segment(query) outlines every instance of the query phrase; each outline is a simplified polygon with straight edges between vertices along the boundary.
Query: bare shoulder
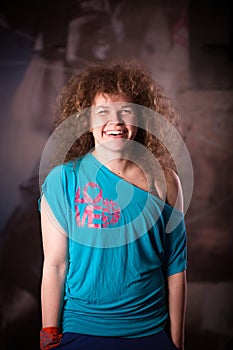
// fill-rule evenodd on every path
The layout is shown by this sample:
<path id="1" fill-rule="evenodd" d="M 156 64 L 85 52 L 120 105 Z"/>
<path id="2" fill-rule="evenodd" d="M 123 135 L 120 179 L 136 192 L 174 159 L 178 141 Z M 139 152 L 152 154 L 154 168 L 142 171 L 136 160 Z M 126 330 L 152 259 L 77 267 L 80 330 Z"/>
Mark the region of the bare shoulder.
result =
<path id="1" fill-rule="evenodd" d="M 183 196 L 181 183 L 179 178 L 175 171 L 170 168 L 166 168 L 164 171 L 165 180 L 166 180 L 167 193 L 166 197 L 168 204 L 177 209 L 181 211 L 183 211 Z"/>

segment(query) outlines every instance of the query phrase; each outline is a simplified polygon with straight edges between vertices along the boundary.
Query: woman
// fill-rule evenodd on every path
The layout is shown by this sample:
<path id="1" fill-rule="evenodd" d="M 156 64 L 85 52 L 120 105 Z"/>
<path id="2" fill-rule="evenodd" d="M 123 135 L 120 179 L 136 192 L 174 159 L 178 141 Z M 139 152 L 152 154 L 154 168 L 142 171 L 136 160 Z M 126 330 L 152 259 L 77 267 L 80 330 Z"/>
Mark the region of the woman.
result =
<path id="1" fill-rule="evenodd" d="M 42 314 L 41 349 L 131 349 L 184 349 L 184 330 L 186 299 L 186 235 L 182 211 L 183 205 L 181 185 L 165 147 L 147 130 L 145 120 L 152 110 L 160 113 L 171 122 L 176 123 L 176 114 L 160 89 L 143 70 L 130 63 L 121 62 L 110 65 L 93 65 L 76 74 L 66 85 L 58 101 L 56 113 L 59 117 L 57 122 L 59 126 L 73 114 L 83 111 L 83 116 L 90 121 L 89 128 L 70 149 L 64 163 L 54 168 L 47 177 L 42 187 L 41 208 L 41 216 L 44 256 L 42 284 Z M 157 157 L 163 170 L 165 186 L 158 173 L 153 171 L 144 148 Z M 176 227 L 168 234 L 165 229 L 170 217 L 178 221 Z M 156 112 L 151 115 L 156 119 Z"/>

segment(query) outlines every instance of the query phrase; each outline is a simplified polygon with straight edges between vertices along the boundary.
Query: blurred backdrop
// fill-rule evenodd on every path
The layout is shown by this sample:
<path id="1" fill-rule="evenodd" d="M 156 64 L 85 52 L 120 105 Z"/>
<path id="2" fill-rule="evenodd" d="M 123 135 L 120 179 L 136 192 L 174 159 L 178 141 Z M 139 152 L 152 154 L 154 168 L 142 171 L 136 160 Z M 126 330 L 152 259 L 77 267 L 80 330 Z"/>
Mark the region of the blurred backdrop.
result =
<path id="1" fill-rule="evenodd" d="M 136 59 L 143 64 L 166 90 L 181 116 L 184 139 L 192 159 L 194 171 L 194 192 L 186 217 L 188 240 L 188 306 L 186 324 L 186 350 L 233 350 L 233 264 L 232 214 L 233 102 L 233 8 L 231 0 L 156 0 L 152 1 L 126 0 L 34 0 L 28 1 L 2 0 L 0 7 L 0 96 L 1 100 L 0 123 L 1 127 L 0 150 L 1 164 L 0 171 L 1 181 L 0 188 L 1 204 L 0 227 L 0 345 L 2 350 L 21 348 L 25 350 L 39 349 L 40 312 L 40 283 L 42 263 L 42 251 L 39 214 L 37 210 L 39 191 L 38 170 L 41 154 L 52 129 L 51 108 L 58 93 L 71 74 L 80 69 L 87 63 L 120 57 Z"/>

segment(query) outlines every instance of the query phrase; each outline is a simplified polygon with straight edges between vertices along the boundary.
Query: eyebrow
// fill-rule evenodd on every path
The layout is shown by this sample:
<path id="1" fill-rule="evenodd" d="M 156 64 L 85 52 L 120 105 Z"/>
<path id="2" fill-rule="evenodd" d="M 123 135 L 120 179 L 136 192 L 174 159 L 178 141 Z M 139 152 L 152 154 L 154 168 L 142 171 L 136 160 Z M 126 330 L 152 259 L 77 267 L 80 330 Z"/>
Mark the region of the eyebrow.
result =
<path id="1" fill-rule="evenodd" d="M 128 104 L 126 105 L 121 106 L 121 108 L 132 108 L 132 107 L 131 103 L 130 105 Z"/>
<path id="2" fill-rule="evenodd" d="M 110 108 L 110 104 L 105 104 L 107 105 L 100 105 L 96 107 L 95 106 L 95 110 L 101 109 L 102 108 L 109 109 Z M 125 104 L 127 105 L 123 105 L 118 109 L 127 108 L 132 108 L 131 104 Z"/>
<path id="3" fill-rule="evenodd" d="M 96 107 L 95 106 L 95 110 L 97 110 L 102 108 L 106 109 L 111 107 L 108 105 L 100 105 Z"/>

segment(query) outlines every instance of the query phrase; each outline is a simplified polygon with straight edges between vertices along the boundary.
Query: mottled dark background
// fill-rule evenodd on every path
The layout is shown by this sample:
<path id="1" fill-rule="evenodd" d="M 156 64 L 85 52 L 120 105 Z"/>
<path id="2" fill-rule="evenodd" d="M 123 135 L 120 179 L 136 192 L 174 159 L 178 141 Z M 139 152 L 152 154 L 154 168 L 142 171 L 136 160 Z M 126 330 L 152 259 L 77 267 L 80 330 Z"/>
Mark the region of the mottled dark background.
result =
<path id="1" fill-rule="evenodd" d="M 42 261 L 41 236 L 37 200 L 39 196 L 38 169 L 41 154 L 51 131 L 50 109 L 61 87 L 71 74 L 90 61 L 100 61 L 116 57 L 134 58 L 143 63 L 166 89 L 182 118 L 183 136 L 191 156 L 194 170 L 194 193 L 186 216 L 189 256 L 188 283 L 188 305 L 186 325 L 186 350 L 233 350 L 233 276 L 232 201 L 233 65 L 233 21 L 232 2 L 224 0 L 166 0 L 156 1 L 74 0 L 24 1 L 9 0 L 0 2 L 0 39 L 1 43 L 0 60 L 1 135 L 0 142 L 1 169 L 0 260 L 0 342 L 1 350 L 22 349 L 38 350 L 40 323 L 40 284 Z"/>

